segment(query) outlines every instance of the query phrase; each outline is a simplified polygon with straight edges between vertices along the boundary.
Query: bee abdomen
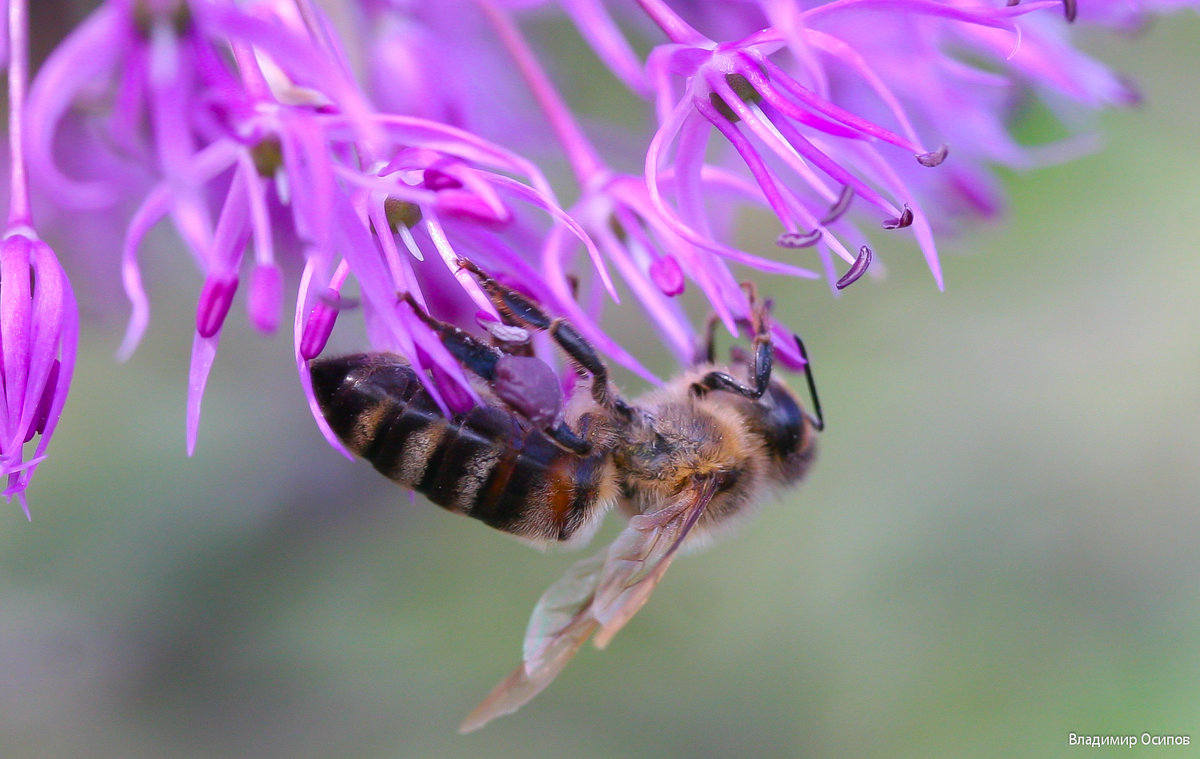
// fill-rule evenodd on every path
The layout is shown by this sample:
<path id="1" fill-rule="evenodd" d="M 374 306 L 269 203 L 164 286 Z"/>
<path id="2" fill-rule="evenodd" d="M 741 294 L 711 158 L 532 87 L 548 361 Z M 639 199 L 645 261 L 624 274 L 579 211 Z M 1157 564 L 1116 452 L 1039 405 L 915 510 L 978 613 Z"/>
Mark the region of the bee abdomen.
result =
<path id="1" fill-rule="evenodd" d="M 499 529 L 536 540 L 567 540 L 595 513 L 608 458 L 601 453 L 583 458 L 560 449 L 526 421 L 503 408 L 481 406 L 447 419 L 423 388 L 415 371 L 395 356 L 361 354 L 312 362 L 314 391 L 327 422 L 349 450 L 370 462 L 382 475 L 426 495 L 433 502 L 449 510 L 473 517 Z"/>

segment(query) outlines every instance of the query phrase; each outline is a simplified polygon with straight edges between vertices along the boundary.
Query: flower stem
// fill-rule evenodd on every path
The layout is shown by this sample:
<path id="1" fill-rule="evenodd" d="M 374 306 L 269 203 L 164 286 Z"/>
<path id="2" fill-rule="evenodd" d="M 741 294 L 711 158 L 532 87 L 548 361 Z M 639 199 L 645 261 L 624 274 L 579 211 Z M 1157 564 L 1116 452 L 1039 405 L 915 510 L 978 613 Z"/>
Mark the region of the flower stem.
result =
<path id="1" fill-rule="evenodd" d="M 10 231 L 17 227 L 26 227 L 31 234 L 32 222 L 26 164 L 24 154 L 24 110 L 28 77 L 28 19 L 27 0 L 10 0 L 8 8 L 9 54 L 8 79 L 10 170 L 10 200 L 8 226 Z"/>
<path id="2" fill-rule="evenodd" d="M 579 184 L 586 186 L 591 178 L 604 169 L 604 165 L 538 61 L 524 38 L 509 16 L 490 0 L 476 0 L 479 6 L 497 32 L 509 54 L 514 58 L 522 75 L 559 140 L 563 145 Z"/>

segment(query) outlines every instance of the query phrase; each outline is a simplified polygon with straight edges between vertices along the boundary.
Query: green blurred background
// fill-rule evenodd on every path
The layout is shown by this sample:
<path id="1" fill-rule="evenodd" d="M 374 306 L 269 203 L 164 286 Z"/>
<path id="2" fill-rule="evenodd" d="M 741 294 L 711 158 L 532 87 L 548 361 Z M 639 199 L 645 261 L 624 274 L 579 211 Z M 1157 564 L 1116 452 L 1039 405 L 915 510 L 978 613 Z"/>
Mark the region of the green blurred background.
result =
<path id="1" fill-rule="evenodd" d="M 125 309 L 88 314 L 76 384 L 48 460 L 31 489 L 32 524 L 12 505 L 0 517 L 0 757 L 100 757 L 803 757 L 1192 756 L 1200 740 L 1200 293 L 1200 87 L 1196 86 L 1200 21 L 1192 15 L 1163 20 L 1134 39 L 1090 36 L 1090 48 L 1141 84 L 1146 106 L 1102 118 L 1107 149 L 1068 165 L 1008 178 L 1012 221 L 942 241 L 947 289 L 938 294 L 917 254 L 889 256 L 889 277 L 857 284 L 835 300 L 813 284 L 780 298 L 782 317 L 802 330 L 814 358 L 829 424 L 818 465 L 801 491 L 765 509 L 741 534 L 677 563 L 651 602 L 606 652 L 586 649 L 551 688 L 522 711 L 467 737 L 454 733 L 459 720 L 517 661 L 525 621 L 537 596 L 577 556 L 544 554 L 408 496 L 359 463 L 345 462 L 324 444 L 302 405 L 286 342 L 252 335 L 238 316 L 227 331 L 205 401 L 199 449 L 190 461 L 184 454 L 184 395 L 195 278 L 172 272 L 180 258 L 149 264 L 156 313 L 146 342 L 127 366 L 114 363 Z M 1084 749 L 1067 746 L 1069 734 L 1190 734 L 1188 748 Z"/>

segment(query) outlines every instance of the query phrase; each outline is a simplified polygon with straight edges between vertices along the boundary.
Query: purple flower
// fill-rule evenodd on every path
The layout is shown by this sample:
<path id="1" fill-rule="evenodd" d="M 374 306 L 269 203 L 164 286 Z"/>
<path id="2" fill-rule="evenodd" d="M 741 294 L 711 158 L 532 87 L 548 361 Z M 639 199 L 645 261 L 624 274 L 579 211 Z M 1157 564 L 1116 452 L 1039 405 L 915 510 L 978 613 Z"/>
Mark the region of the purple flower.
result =
<path id="1" fill-rule="evenodd" d="M 1074 155 L 1087 144 L 1076 141 L 1034 150 L 1020 145 L 1009 134 L 1010 105 L 1019 91 L 1031 90 L 1069 120 L 1064 104 L 1094 108 L 1135 103 L 1136 95 L 1115 75 L 1071 46 L 1065 24 L 1076 12 L 1074 2 L 989 3 L 934 0 L 716 3 L 639 0 L 638 5 L 669 40 L 652 51 L 647 66 L 660 126 L 647 151 L 646 179 L 655 207 L 682 239 L 716 251 L 706 230 L 715 205 L 732 197 L 767 206 L 780 222 L 779 246 L 789 249 L 816 248 L 831 284 L 841 280 L 831 254 L 852 265 L 865 259 L 859 252 L 870 242 L 861 225 L 865 217 L 886 230 L 911 229 L 939 287 L 943 286 L 932 227 L 965 212 L 994 215 L 1003 203 L 990 172 L 993 164 L 1025 169 L 1055 157 Z M 626 46 L 585 33 L 603 58 L 638 93 L 646 88 L 627 75 Z M 1138 3 L 1096 3 L 1085 16 L 1112 24 L 1142 13 Z M 612 24 L 597 2 L 563 0 L 579 23 Z M 727 147 L 720 161 L 711 161 L 712 138 Z M 719 30 L 720 36 L 700 32 L 701 28 Z"/>
<path id="2" fill-rule="evenodd" d="M 49 146 L 73 95 L 96 88 L 96 77 L 118 76 L 118 88 L 141 113 L 113 110 L 105 116 L 104 130 L 130 153 L 147 157 L 154 181 L 131 221 L 123 248 L 123 280 L 134 309 L 120 355 L 132 353 L 149 323 L 149 302 L 142 284 L 138 254 L 145 233 L 162 218 L 170 218 L 205 277 L 199 287 L 188 397 L 188 450 L 195 446 L 203 391 L 224 324 L 243 277 L 249 276 L 248 307 L 251 323 L 264 332 L 276 328 L 284 283 L 274 242 L 281 226 L 292 233 L 287 265 L 301 271 L 296 300 L 296 349 L 300 364 L 320 352 L 345 301 L 339 293 L 353 272 L 370 341 L 378 348 L 399 352 L 436 375 L 435 395 L 450 407 L 476 398 L 470 382 L 431 331 L 398 296 L 409 292 L 422 307 L 452 320 L 498 318 L 490 302 L 458 262 L 468 245 L 472 258 L 506 276 L 517 275 L 536 291 L 556 293 L 567 311 L 573 303 L 565 277 L 547 283 L 518 251 L 528 247 L 528 218 L 537 209 L 555 226 L 581 239 L 599 263 L 594 245 L 558 206 L 548 182 L 529 161 L 460 129 L 423 118 L 376 110 L 344 68 L 345 55 L 316 11 L 298 15 L 289 3 L 244 11 L 231 4 L 148 6 L 117 1 L 102 7 L 46 64 L 32 94 L 31 107 L 41 138 L 35 164 L 63 196 L 82 206 L 141 188 L 75 180 L 58 170 Z M 580 311 L 579 328 L 601 343 L 608 340 Z M 232 60 L 217 53 L 217 44 L 231 48 Z M 181 108 L 178 98 L 192 99 L 194 107 Z M 311 400 L 306 371 L 299 372 Z"/>
<path id="3" fill-rule="evenodd" d="M 419 490 L 449 477 L 439 462 L 503 435 L 529 421 L 555 442 L 529 435 L 525 454 L 470 462 L 469 485 L 500 513 L 520 504 L 511 487 L 533 487 L 525 465 L 546 463 L 553 520 L 622 501 L 631 524 L 599 558 L 578 563 L 535 609 L 522 665 L 477 714 L 490 718 L 531 698 L 595 629 L 601 645 L 639 608 L 686 535 L 727 487 L 726 505 L 797 478 L 811 456 L 811 432 L 825 428 L 803 345 L 786 325 L 771 321 L 769 293 L 793 295 L 823 277 L 834 294 L 879 269 L 895 240 L 919 247 L 939 289 L 943 284 L 934 235 L 957 221 L 998 214 L 1004 201 L 992 173 L 999 165 L 1023 170 L 1091 148 L 1084 119 L 1098 110 L 1137 102 L 1131 86 L 1073 45 L 1071 21 L 1129 30 L 1149 14 L 1197 2 L 1013 0 L 438 0 L 106 0 L 49 55 L 26 99 L 26 0 L 7 0 L 12 203 L 0 250 L 0 471 L 20 503 L 62 413 L 74 366 L 79 317 L 65 271 L 34 230 L 26 175 L 45 190 L 59 214 L 126 215 L 120 240 L 89 240 L 87 255 L 117 254 L 131 317 L 118 356 L 127 358 L 153 326 L 141 261 L 179 251 L 151 249 L 150 229 L 168 221 L 180 240 L 195 299 L 185 438 L 189 455 L 197 443 L 203 395 L 222 335 L 239 305 L 253 329 L 271 335 L 290 311 L 295 367 L 316 424 L 332 446 L 348 454 L 319 408 L 310 372 L 338 329 L 365 350 L 401 354 L 407 366 L 371 355 L 366 361 L 414 392 L 413 375 L 427 387 L 388 433 L 394 441 L 429 397 L 447 418 L 482 401 L 508 404 L 508 415 L 488 408 L 422 455 L 403 455 L 402 468 L 421 467 Z M 775 399 L 704 433 L 689 422 L 685 434 L 742 441 L 772 456 L 766 465 L 717 462 L 707 451 L 679 477 L 665 477 L 658 458 L 668 438 L 647 422 L 639 455 L 655 486 L 639 496 L 615 442 L 633 443 L 619 421 L 565 410 L 581 373 L 592 374 L 591 400 L 639 427 L 654 408 L 634 409 L 608 388 L 605 369 L 584 343 L 652 385 L 660 381 L 610 326 L 613 309 L 639 309 L 646 330 L 683 366 L 705 361 L 712 340 L 697 339 L 699 319 L 755 341 L 742 377 L 696 368 L 677 388 Z M 557 14 L 569 19 L 642 112 L 618 115 L 647 129 L 600 131 L 587 92 L 523 33 Z M 1014 103 L 1038 98 L 1071 135 L 1056 144 L 1028 146 L 1011 135 Z M 807 419 L 767 379 L 771 366 L 804 371 L 815 415 Z M 755 207 L 776 244 L 748 250 L 735 236 L 737 215 Z M 560 468 L 552 444 L 587 456 Z M 558 477 L 584 484 L 569 498 Z M 370 447 L 396 452 L 380 432 Z M 495 352 L 463 334 L 511 348 Z M 319 7 L 336 9 L 336 26 Z"/>
<path id="4" fill-rule="evenodd" d="M 734 335 L 748 321 L 747 272 L 824 279 L 838 290 L 870 272 L 893 240 L 911 233 L 941 287 L 934 231 L 960 218 L 997 213 L 1004 201 L 990 173 L 996 165 L 1027 168 L 1089 147 L 1082 138 L 1037 148 L 1021 145 L 1008 131 L 1016 96 L 1040 96 L 1070 128 L 1091 110 L 1134 102 L 1136 96 L 1122 80 L 1072 46 L 1067 17 L 1126 28 L 1148 13 L 1196 3 L 1042 1 L 884 0 L 605 3 L 601 0 L 344 1 L 352 42 L 346 43 L 312 0 L 107 0 L 50 55 L 34 82 L 27 108 L 29 174 L 67 211 L 135 209 L 120 244 L 122 280 L 132 308 L 121 357 L 133 352 L 152 320 L 140 269 L 148 230 L 165 219 L 175 228 L 195 269 L 195 327 L 188 387 L 187 448 L 196 444 L 204 388 L 229 316 L 241 302 L 254 329 L 275 333 L 290 301 L 296 366 L 318 423 L 332 444 L 339 445 L 317 410 L 305 364 L 323 351 L 333 330 L 359 326 L 372 349 L 399 352 L 420 370 L 443 409 L 462 408 L 477 400 L 477 387 L 417 310 L 483 335 L 503 330 L 494 307 L 464 264 L 466 260 L 572 322 L 607 358 L 653 381 L 657 378 L 603 326 L 621 291 L 629 292 L 655 333 L 682 364 L 694 357 L 697 330 L 677 297 L 691 289 Z M 559 74 L 521 34 L 523 16 L 557 11 L 569 18 L 615 76 L 658 118 L 654 133 L 620 137 L 596 134 L 559 90 Z M 75 317 L 63 277 L 63 307 L 55 314 L 36 289 L 59 280 L 27 222 L 5 240 L 5 266 L 43 266 L 27 299 L 42 341 L 11 355 L 39 385 L 22 391 L 21 407 L 52 393 L 47 431 L 64 392 Z M 777 244 L 770 250 L 743 250 L 735 241 L 731 223 L 738 208 L 758 205 L 771 210 Z M 11 371 L 7 332 L 20 333 L 21 290 L 4 288 L 4 366 Z M 560 370 L 564 393 L 576 377 L 541 336 L 533 338 L 535 354 Z M 803 368 L 784 325 L 775 324 L 781 364 Z M 36 408 L 4 431 L 13 440 L 38 427 Z M 626 30 L 659 42 L 644 61 Z"/>
<path id="5" fill-rule="evenodd" d="M 24 0 L 10 0 L 8 34 L 9 66 L 8 70 L 10 165 L 10 205 L 7 225 L 0 246 L 0 425 L 0 474 L 7 477 L 6 499 L 17 496 L 28 519 L 30 514 L 24 493 L 38 465 L 45 459 L 46 449 L 63 410 L 74 368 L 78 328 L 77 311 L 72 288 L 52 249 L 38 238 L 32 224 L 25 155 L 25 96 L 28 56 L 27 11 Z M 36 435 L 40 436 L 31 456 L 25 447 Z"/>

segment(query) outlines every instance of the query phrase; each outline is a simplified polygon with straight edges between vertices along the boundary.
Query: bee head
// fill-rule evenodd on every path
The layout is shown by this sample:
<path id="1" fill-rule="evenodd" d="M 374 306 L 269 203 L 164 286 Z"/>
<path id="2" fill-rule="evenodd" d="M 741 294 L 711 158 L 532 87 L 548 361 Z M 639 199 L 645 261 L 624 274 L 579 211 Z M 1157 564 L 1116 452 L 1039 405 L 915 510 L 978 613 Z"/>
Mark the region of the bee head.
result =
<path id="1" fill-rule="evenodd" d="M 766 392 L 759 400 L 746 403 L 741 410 L 748 428 L 763 440 L 764 446 L 775 467 L 775 478 L 780 485 L 795 483 L 804 477 L 815 456 L 816 449 L 815 436 L 816 430 L 809 416 L 804 410 L 792 391 L 783 383 L 771 381 Z"/>

